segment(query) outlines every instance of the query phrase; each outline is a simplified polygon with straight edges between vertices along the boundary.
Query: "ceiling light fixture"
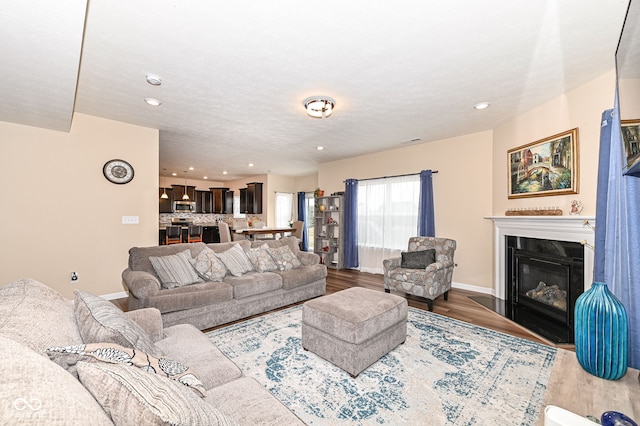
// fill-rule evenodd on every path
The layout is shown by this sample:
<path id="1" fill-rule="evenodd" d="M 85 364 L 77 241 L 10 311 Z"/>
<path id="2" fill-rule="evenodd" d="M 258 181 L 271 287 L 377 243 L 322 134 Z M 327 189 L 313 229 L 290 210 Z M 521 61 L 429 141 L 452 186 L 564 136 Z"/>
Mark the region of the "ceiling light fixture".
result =
<path id="1" fill-rule="evenodd" d="M 167 199 L 169 198 L 167 192 L 166 194 L 166 189 L 164 177 L 163 175 L 162 178 L 163 194 L 159 197 L 162 199 Z M 166 169 L 163 168 L 163 171 L 166 172 Z"/>
<path id="2" fill-rule="evenodd" d="M 148 105 L 155 106 L 159 106 L 163 103 L 159 100 L 154 98 L 145 98 L 144 100 Z"/>
<path id="3" fill-rule="evenodd" d="M 489 102 L 481 102 L 476 104 L 475 103 L 474 108 L 477 110 L 482 110 L 487 108 L 491 105 L 490 104 Z"/>
<path id="4" fill-rule="evenodd" d="M 162 83 L 162 79 L 158 76 L 153 74 L 150 74 L 146 75 L 146 81 L 150 84 L 154 86 L 160 86 Z"/>
<path id="5" fill-rule="evenodd" d="M 325 148 L 322 146 L 318 146 L 315 148 L 319 151 L 321 151 Z"/>
<path id="6" fill-rule="evenodd" d="M 229 173 L 226 171 L 221 172 L 224 174 L 222 175 L 225 175 Z"/>
<path id="7" fill-rule="evenodd" d="M 332 113 L 335 106 L 335 101 L 328 97 L 323 97 L 316 96 L 305 99 L 304 104 L 308 115 L 313 118 L 328 118 Z"/>
<path id="8" fill-rule="evenodd" d="M 185 175 L 185 179 L 184 194 L 182 198 L 182 200 L 188 201 L 190 199 L 188 194 L 187 191 L 187 171 L 184 171 Z"/>
<path id="9" fill-rule="evenodd" d="M 248 167 L 252 167 L 255 165 L 252 163 L 248 163 L 248 165 L 247 163 Z"/>

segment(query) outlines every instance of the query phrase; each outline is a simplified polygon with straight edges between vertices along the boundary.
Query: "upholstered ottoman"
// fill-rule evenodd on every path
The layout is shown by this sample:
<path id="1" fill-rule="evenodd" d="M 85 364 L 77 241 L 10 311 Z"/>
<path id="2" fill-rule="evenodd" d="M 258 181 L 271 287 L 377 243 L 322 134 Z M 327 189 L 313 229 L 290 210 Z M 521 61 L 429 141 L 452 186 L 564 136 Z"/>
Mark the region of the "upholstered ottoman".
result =
<path id="1" fill-rule="evenodd" d="M 406 340 L 407 300 L 399 296 L 362 288 L 355 287 L 305 302 L 302 311 L 302 347 L 329 361 L 349 373 L 354 377 Z"/>

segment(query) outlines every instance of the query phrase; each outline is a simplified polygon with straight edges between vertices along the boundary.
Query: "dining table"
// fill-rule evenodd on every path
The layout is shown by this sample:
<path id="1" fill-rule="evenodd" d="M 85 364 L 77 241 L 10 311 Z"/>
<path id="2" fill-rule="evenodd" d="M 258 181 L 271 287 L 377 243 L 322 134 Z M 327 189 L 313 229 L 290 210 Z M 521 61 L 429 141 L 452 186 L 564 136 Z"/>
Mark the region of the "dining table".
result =
<path id="1" fill-rule="evenodd" d="M 254 240 L 256 235 L 273 235 L 274 240 L 278 234 L 282 237 L 284 237 L 286 233 L 292 233 L 295 231 L 294 228 L 288 227 L 264 227 L 262 228 L 245 228 L 234 230 L 235 233 L 245 235 L 249 240 Z"/>

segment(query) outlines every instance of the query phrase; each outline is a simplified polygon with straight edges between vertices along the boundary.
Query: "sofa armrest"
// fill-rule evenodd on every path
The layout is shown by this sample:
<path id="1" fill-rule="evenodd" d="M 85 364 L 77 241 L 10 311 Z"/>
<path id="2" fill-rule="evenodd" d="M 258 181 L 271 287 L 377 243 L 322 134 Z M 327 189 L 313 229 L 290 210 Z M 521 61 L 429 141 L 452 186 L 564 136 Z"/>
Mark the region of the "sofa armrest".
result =
<path id="1" fill-rule="evenodd" d="M 453 266 L 454 265 L 452 261 L 448 261 L 444 262 L 440 261 L 436 261 L 425 268 L 425 272 L 430 273 L 436 272 L 436 271 L 448 268 Z"/>
<path id="2" fill-rule="evenodd" d="M 401 266 L 401 257 L 396 257 L 398 258 L 384 259 L 383 262 L 383 267 L 385 275 L 392 270 Z"/>
<path id="3" fill-rule="evenodd" d="M 300 260 L 301 264 L 305 266 L 319 264 L 320 260 L 320 256 L 315 253 L 300 251 L 297 255 L 298 259 Z"/>
<path id="4" fill-rule="evenodd" d="M 128 268 L 123 271 L 122 276 L 123 281 L 132 296 L 138 299 L 143 300 L 152 295 L 158 292 L 161 288 L 160 282 L 156 277 L 149 273 L 144 271 L 132 271 Z"/>
<path id="5" fill-rule="evenodd" d="M 163 325 L 160 311 L 155 308 L 143 308 L 125 312 L 126 316 L 140 326 L 151 339 L 154 343 L 164 338 Z"/>

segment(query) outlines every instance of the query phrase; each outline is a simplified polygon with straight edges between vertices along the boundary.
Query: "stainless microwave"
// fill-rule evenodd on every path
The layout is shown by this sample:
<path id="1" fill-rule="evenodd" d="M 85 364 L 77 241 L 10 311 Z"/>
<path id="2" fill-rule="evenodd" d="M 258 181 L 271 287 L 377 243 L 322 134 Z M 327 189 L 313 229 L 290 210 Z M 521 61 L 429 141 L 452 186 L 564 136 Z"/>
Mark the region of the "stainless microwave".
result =
<path id="1" fill-rule="evenodd" d="M 176 213 L 195 212 L 196 210 L 196 203 L 191 201 L 174 201 L 173 206 L 173 212 Z"/>

